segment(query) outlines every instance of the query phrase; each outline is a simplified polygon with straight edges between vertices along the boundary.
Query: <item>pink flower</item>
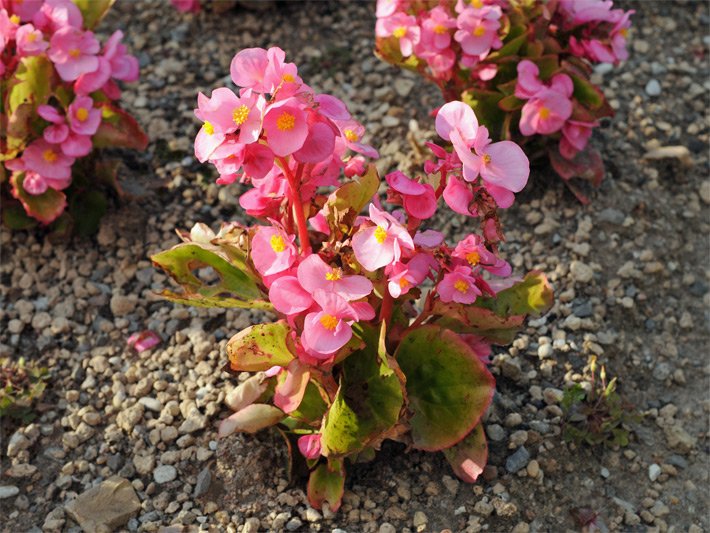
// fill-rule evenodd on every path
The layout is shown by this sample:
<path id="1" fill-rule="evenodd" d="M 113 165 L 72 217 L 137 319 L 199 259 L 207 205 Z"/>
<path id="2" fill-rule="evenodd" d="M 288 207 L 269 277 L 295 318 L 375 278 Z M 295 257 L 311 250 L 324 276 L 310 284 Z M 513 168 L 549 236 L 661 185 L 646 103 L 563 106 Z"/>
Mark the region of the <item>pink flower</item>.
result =
<path id="1" fill-rule="evenodd" d="M 493 253 L 486 249 L 481 238 L 477 235 L 471 234 L 457 244 L 451 256 L 462 260 L 472 268 L 479 266 L 495 275 L 505 277 L 510 275 L 512 270 L 509 264 L 504 260 L 499 258 Z"/>
<path id="2" fill-rule="evenodd" d="M 435 127 L 437 134 L 446 141 L 463 143 L 466 139 L 475 139 L 478 129 L 478 121 L 476 116 L 470 106 L 458 101 L 449 102 L 440 108 L 436 114 Z"/>
<path id="3" fill-rule="evenodd" d="M 325 359 L 345 345 L 352 337 L 351 323 L 358 320 L 358 315 L 354 308 L 343 298 L 335 293 L 329 293 L 319 289 L 313 293 L 314 300 L 320 307 L 319 311 L 307 314 L 305 318 L 301 342 L 305 350 L 314 357 Z"/>
<path id="4" fill-rule="evenodd" d="M 387 37 L 392 36 L 398 39 L 401 53 L 403 57 L 408 57 L 413 54 L 414 46 L 420 41 L 420 30 L 415 17 L 401 12 L 396 12 L 389 17 L 377 20 L 376 27 L 376 35 L 379 37 Z"/>
<path id="5" fill-rule="evenodd" d="M 286 275 L 275 280 L 271 285 L 269 289 L 269 300 L 274 306 L 276 310 L 289 316 L 296 315 L 310 308 L 314 302 L 310 291 L 306 290 L 299 282 L 296 276 L 290 275 Z"/>
<path id="6" fill-rule="evenodd" d="M 26 171 L 25 191 L 35 195 L 41 194 L 48 188 L 61 190 L 69 186 L 71 182 L 71 168 L 75 159 L 67 156 L 60 150 L 59 146 L 50 144 L 43 139 L 36 139 L 24 150 L 21 160 L 16 160 L 18 164 L 6 165 L 14 170 Z"/>
<path id="7" fill-rule="evenodd" d="M 276 274 L 288 269 L 295 262 L 297 255 L 297 250 L 294 244 L 295 236 L 290 236 L 280 228 L 273 226 L 259 226 L 252 240 L 251 258 L 258 272 L 263 275 L 269 275 Z"/>
<path id="8" fill-rule="evenodd" d="M 559 150 L 561 155 L 567 159 L 573 159 L 577 153 L 585 148 L 592 134 L 592 130 L 598 124 L 570 120 L 565 123 L 562 129 L 562 138 L 560 139 Z"/>
<path id="9" fill-rule="evenodd" d="M 127 82 L 136 81 L 139 75 L 139 64 L 137 58 L 127 53 L 127 49 L 125 45 L 120 42 L 123 37 L 123 32 L 117 29 L 107 41 L 104 46 L 103 53 L 104 58 L 110 62 L 111 70 L 111 77 Z"/>
<path id="10" fill-rule="evenodd" d="M 355 120 L 347 120 L 336 122 L 346 148 L 370 158 L 375 159 L 378 157 L 378 152 L 371 146 L 361 142 L 365 132 L 364 126 Z"/>
<path id="11" fill-rule="evenodd" d="M 402 197 L 403 205 L 408 215 L 422 220 L 430 218 L 436 212 L 437 204 L 437 200 L 435 192 L 433 188 L 430 184 L 423 184 L 410 179 L 400 171 L 396 171 L 389 174 L 385 177 L 388 184 L 392 189 Z"/>
<path id="12" fill-rule="evenodd" d="M 69 26 L 81 30 L 83 19 L 80 9 L 70 0 L 45 0 L 41 7 L 32 17 L 32 21 L 34 26 L 46 33 L 53 33 L 62 28 Z"/>
<path id="13" fill-rule="evenodd" d="M 456 20 L 451 16 L 447 10 L 438 5 L 429 11 L 421 26 L 421 40 L 417 50 L 427 51 L 436 50 L 442 51 L 450 46 L 451 40 L 451 34 L 450 30 L 456 27 Z"/>
<path id="14" fill-rule="evenodd" d="M 459 178 L 455 176 L 449 176 L 443 195 L 444 200 L 449 207 L 455 212 L 468 216 L 477 216 L 477 211 L 471 205 L 473 201 L 473 193 L 467 185 Z"/>
<path id="15" fill-rule="evenodd" d="M 54 64 L 63 81 L 73 81 L 83 74 L 95 71 L 99 68 L 99 60 L 96 55 L 101 47 L 91 31 L 84 31 L 70 26 L 66 26 L 58 30 L 51 38 L 48 56 Z"/>
<path id="16" fill-rule="evenodd" d="M 321 456 L 321 438 L 320 434 L 310 434 L 299 437 L 298 442 L 298 447 L 300 452 L 306 459 L 313 460 Z"/>
<path id="17" fill-rule="evenodd" d="M 529 60 L 523 60 L 518 63 L 517 68 L 518 77 L 515 90 L 515 96 L 521 99 L 528 99 L 532 98 L 545 87 L 539 76 L 539 68 L 536 64 Z"/>
<path id="18" fill-rule="evenodd" d="M 454 39 L 460 43 L 462 49 L 466 54 L 478 56 L 487 54 L 493 47 L 498 48 L 503 45 L 497 34 L 500 24 L 499 20 L 502 15 L 501 7 L 497 6 L 484 6 L 480 8 L 466 7 L 459 15 L 456 21 L 458 29 L 454 35 Z"/>
<path id="19" fill-rule="evenodd" d="M 377 0 L 376 9 L 376 18 L 382 18 L 391 16 L 394 12 L 400 8 L 401 0 Z"/>
<path id="20" fill-rule="evenodd" d="M 4 50 L 8 42 L 16 38 L 16 33 L 18 30 L 19 19 L 15 16 L 11 17 L 6 10 L 0 7 L 0 53 Z M 4 65 L 1 61 L 0 65 Z"/>
<path id="21" fill-rule="evenodd" d="M 571 23 L 573 26 L 594 21 L 601 22 L 608 21 L 612 21 L 614 15 L 612 11 L 613 4 L 613 0 L 560 0 L 560 9 L 565 12 L 572 19 Z"/>
<path id="22" fill-rule="evenodd" d="M 30 21 L 42 6 L 44 0 L 10 0 L 5 2 L 5 6 L 10 12 L 19 17 L 22 22 Z"/>
<path id="23" fill-rule="evenodd" d="M 205 123 L 209 122 L 212 126 L 213 130 L 221 134 L 233 133 L 239 130 L 237 141 L 245 144 L 255 142 L 258 138 L 261 131 L 261 121 L 265 103 L 264 98 L 249 89 L 243 89 L 239 97 L 227 88 L 218 88 L 213 91 L 210 99 L 200 92 L 198 96 L 198 107 L 195 111 L 195 115 Z"/>
<path id="24" fill-rule="evenodd" d="M 361 299 L 369 295 L 373 289 L 373 285 L 366 277 L 358 275 L 344 275 L 342 268 L 330 266 L 317 254 L 312 254 L 302 261 L 298 268 L 298 280 L 303 288 L 311 294 L 318 290 L 335 293 L 349 301 Z"/>
<path id="25" fill-rule="evenodd" d="M 547 135 L 559 131 L 572 114 L 571 87 L 571 81 L 567 75 L 559 75 L 569 80 L 570 88 L 569 92 L 560 92 L 551 88 L 541 90 L 523 106 L 519 126 L 520 132 L 527 137 L 536 133 Z"/>
<path id="26" fill-rule="evenodd" d="M 285 99 L 269 106 L 264 116 L 263 127 L 266 134 L 267 144 L 276 156 L 287 156 L 300 149 L 306 140 L 309 132 L 306 116 L 294 99 Z"/>
<path id="27" fill-rule="evenodd" d="M 471 274 L 471 268 L 464 266 L 458 266 L 451 272 L 445 274 L 442 280 L 437 286 L 437 290 L 442 302 L 453 302 L 465 304 L 472 304 L 482 293 L 477 285 L 477 281 Z"/>
<path id="28" fill-rule="evenodd" d="M 303 83 L 297 72 L 297 68 L 295 63 L 285 63 L 285 52 L 280 48 L 276 47 L 272 47 L 267 50 L 268 65 L 265 72 L 264 79 L 265 87 L 269 87 L 268 93 L 277 94 L 277 99 L 282 99 L 293 95 L 301 87 Z"/>
<path id="29" fill-rule="evenodd" d="M 392 297 L 399 298 L 402 294 L 406 294 L 414 287 L 419 286 L 429 274 L 430 270 L 436 266 L 436 263 L 430 255 L 425 253 L 418 253 L 405 264 L 400 262 L 393 265 L 389 273 L 388 284 L 388 290 Z"/>
<path id="30" fill-rule="evenodd" d="M 171 3 L 178 11 L 186 13 L 190 12 L 195 13 L 199 13 L 201 8 L 200 0 L 171 0 Z"/>
<path id="31" fill-rule="evenodd" d="M 59 113 L 56 108 L 48 105 L 40 105 L 38 108 L 38 115 L 53 124 L 46 127 L 43 132 L 43 136 L 46 141 L 53 144 L 63 143 L 69 134 L 69 128 L 63 115 Z"/>
<path id="32" fill-rule="evenodd" d="M 370 204 L 369 210 L 370 220 L 376 225 L 372 226 L 361 227 L 352 239 L 352 245 L 357 261 L 367 270 L 373 272 L 379 268 L 389 265 L 400 260 L 403 249 L 414 250 L 413 240 L 407 231 L 394 217 Z"/>
<path id="33" fill-rule="evenodd" d="M 101 110 L 94 107 L 92 98 L 88 96 L 77 96 L 73 102 L 69 107 L 67 117 L 71 130 L 77 134 L 82 135 L 90 136 L 95 134 L 101 122 Z"/>
<path id="34" fill-rule="evenodd" d="M 37 55 L 45 51 L 49 45 L 44 39 L 42 32 L 34 28 L 33 24 L 25 24 L 17 29 L 16 36 L 17 46 L 18 52 L 20 56 L 32 56 Z"/>
<path id="35" fill-rule="evenodd" d="M 491 346 L 483 337 L 471 334 L 461 334 L 460 336 L 484 364 L 490 364 Z"/>
<path id="36" fill-rule="evenodd" d="M 320 163 L 326 160 L 332 156 L 335 145 L 335 139 L 337 131 L 330 120 L 310 111 L 307 115 L 308 129 L 308 133 L 302 147 L 293 153 L 293 156 L 296 161 L 303 163 Z"/>
<path id="37" fill-rule="evenodd" d="M 272 64 L 278 60 L 281 54 L 260 48 L 250 48 L 242 50 L 236 54 L 231 63 L 230 70 L 232 79 L 237 86 L 253 89 L 256 93 L 271 93 L 275 88 L 274 84 L 278 79 L 278 75 L 279 65 Z M 296 78 L 292 80 L 289 78 L 294 74 L 286 72 L 290 75 L 286 79 L 295 82 Z"/>

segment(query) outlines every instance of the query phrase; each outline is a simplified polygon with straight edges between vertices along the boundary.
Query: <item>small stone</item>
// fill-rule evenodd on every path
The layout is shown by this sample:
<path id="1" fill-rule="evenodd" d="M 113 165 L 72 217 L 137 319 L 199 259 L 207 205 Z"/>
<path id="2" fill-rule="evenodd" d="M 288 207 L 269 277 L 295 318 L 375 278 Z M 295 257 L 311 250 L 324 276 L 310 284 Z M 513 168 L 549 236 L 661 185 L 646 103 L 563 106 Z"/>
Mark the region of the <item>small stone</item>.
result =
<path id="1" fill-rule="evenodd" d="M 530 458 L 530 454 L 524 446 L 522 446 L 516 450 L 516 452 L 509 456 L 506 460 L 505 466 L 506 470 L 510 473 L 515 473 L 527 465 Z"/>
<path id="2" fill-rule="evenodd" d="M 137 403 L 132 406 L 120 412 L 116 418 L 116 422 L 119 427 L 130 434 L 143 417 L 145 409 L 142 403 Z"/>
<path id="3" fill-rule="evenodd" d="M 529 476 L 536 479 L 540 472 L 540 468 L 539 464 L 537 460 L 532 460 L 528 463 L 527 467 L 527 471 L 528 475 Z"/>
<path id="4" fill-rule="evenodd" d="M 605 479 L 609 478 L 610 474 L 610 472 L 606 467 L 602 467 L 600 471 L 600 473 L 601 477 Z"/>
<path id="5" fill-rule="evenodd" d="M 706 204 L 710 204 L 710 180 L 704 180 L 699 189 L 699 194 L 702 201 Z"/>
<path id="6" fill-rule="evenodd" d="M 380 526 L 378 530 L 378 533 L 397 533 L 397 528 L 396 530 L 395 526 L 388 522 L 383 522 Z"/>
<path id="7" fill-rule="evenodd" d="M 650 96 L 659 96 L 661 93 L 661 86 L 657 79 L 652 79 L 647 82 L 645 88 L 645 92 Z"/>
<path id="8" fill-rule="evenodd" d="M 287 531 L 298 531 L 304 523 L 299 519 L 300 518 L 294 517 L 287 522 L 285 527 Z"/>
<path id="9" fill-rule="evenodd" d="M 197 477 L 193 493 L 193 497 L 197 498 L 205 494 L 209 488 L 211 481 L 212 477 L 209 468 L 205 468 L 201 470 Z"/>
<path id="10" fill-rule="evenodd" d="M 402 97 L 406 97 L 409 95 L 415 84 L 415 82 L 409 79 L 398 77 L 394 83 L 394 88 L 398 95 Z"/>
<path id="11" fill-rule="evenodd" d="M 198 410 L 193 410 L 188 416 L 184 422 L 180 425 L 179 430 L 180 434 L 190 433 L 206 428 L 207 421 L 206 417 L 200 414 Z"/>
<path id="12" fill-rule="evenodd" d="M 10 498 L 15 496 L 19 494 L 19 488 L 15 486 L 9 485 L 0 486 L 0 500 Z"/>
<path id="13" fill-rule="evenodd" d="M 498 442 L 504 440 L 506 437 L 506 433 L 504 429 L 500 425 L 496 424 L 491 424 L 486 426 L 486 432 L 488 437 L 491 441 Z"/>
<path id="14" fill-rule="evenodd" d="M 422 531 L 425 529 L 428 522 L 428 517 L 424 512 L 420 511 L 416 511 L 413 518 L 413 524 L 417 531 Z"/>
<path id="15" fill-rule="evenodd" d="M 155 467 L 155 459 L 154 455 L 150 454 L 142 455 L 133 456 L 133 464 L 137 472 L 142 475 L 146 475 L 153 471 Z"/>
<path id="16" fill-rule="evenodd" d="M 554 349 L 553 351 L 553 346 L 550 344 L 544 344 L 540 345 L 537 351 L 538 356 L 540 359 L 544 359 L 549 358 L 553 355 Z"/>
<path id="17" fill-rule="evenodd" d="M 243 528 L 242 533 L 257 533 L 260 528 L 260 523 L 259 519 L 255 517 L 250 517 L 252 518 L 247 519 L 245 523 Z"/>
<path id="18" fill-rule="evenodd" d="M 510 448 L 516 448 L 526 443 L 528 439 L 528 432 L 525 430 L 520 430 L 513 432 L 510 438 Z"/>
<path id="19" fill-rule="evenodd" d="M 112 314 L 116 317 L 121 317 L 131 313 L 135 309 L 136 303 L 136 299 L 131 297 L 119 294 L 114 294 L 110 301 L 110 307 Z"/>
<path id="20" fill-rule="evenodd" d="M 18 453 L 28 448 L 31 444 L 29 440 L 20 431 L 16 431 L 10 438 L 7 448 L 7 457 L 15 457 Z"/>
<path id="21" fill-rule="evenodd" d="M 310 507 L 309 506 L 306 510 L 305 515 L 306 521 L 311 522 L 317 522 L 321 520 L 322 520 L 322 515 L 316 510 Z"/>
<path id="22" fill-rule="evenodd" d="M 519 522 L 511 531 L 511 533 L 529 533 L 530 529 L 530 525 L 524 522 Z"/>
<path id="23" fill-rule="evenodd" d="M 177 471 L 175 467 L 171 465 L 161 465 L 153 470 L 153 477 L 156 483 L 161 484 L 167 483 L 172 481 L 176 479 L 177 475 Z"/>
<path id="24" fill-rule="evenodd" d="M 11 466 L 5 473 L 8 477 L 17 478 L 24 478 L 32 476 L 37 470 L 36 466 L 26 463 L 21 463 Z"/>
<path id="25" fill-rule="evenodd" d="M 155 398 L 151 397 L 143 397 L 139 399 L 139 403 L 143 405 L 147 409 L 156 412 L 160 412 L 163 406 L 161 402 Z"/>
<path id="26" fill-rule="evenodd" d="M 550 387 L 543 389 L 543 398 L 545 402 L 549 405 L 559 404 L 562 400 L 564 396 L 564 392 L 562 390 Z"/>
<path id="27" fill-rule="evenodd" d="M 99 485 L 88 490 L 66 505 L 66 512 L 84 531 L 91 532 L 118 530 L 141 509 L 141 504 L 130 481 L 121 477 L 113 476 Z"/>
<path id="28" fill-rule="evenodd" d="M 575 260 L 570 263 L 570 273 L 575 281 L 582 283 L 586 283 L 590 282 L 593 278 L 594 273 L 592 268 L 580 261 Z"/>
<path id="29" fill-rule="evenodd" d="M 399 126 L 400 122 L 399 118 L 391 116 L 387 116 L 383 117 L 382 121 L 382 125 L 385 127 L 389 128 Z"/>
<path id="30" fill-rule="evenodd" d="M 659 500 L 655 502 L 653 506 L 650 508 L 650 512 L 656 517 L 661 517 L 666 515 L 670 513 L 669 507 Z"/>
<path id="31" fill-rule="evenodd" d="M 662 472 L 661 467 L 657 464 L 654 463 L 649 466 L 648 470 L 648 474 L 649 478 L 652 482 L 655 482 L 658 478 Z"/>
<path id="32" fill-rule="evenodd" d="M 693 166 L 693 160 L 687 147 L 678 145 L 671 146 L 665 146 L 656 148 L 647 152 L 642 159 L 651 160 L 676 159 L 684 166 L 688 167 Z"/>
<path id="33" fill-rule="evenodd" d="M 495 509 L 493 505 L 486 500 L 479 500 L 474 506 L 474 512 L 483 516 L 490 516 Z"/>

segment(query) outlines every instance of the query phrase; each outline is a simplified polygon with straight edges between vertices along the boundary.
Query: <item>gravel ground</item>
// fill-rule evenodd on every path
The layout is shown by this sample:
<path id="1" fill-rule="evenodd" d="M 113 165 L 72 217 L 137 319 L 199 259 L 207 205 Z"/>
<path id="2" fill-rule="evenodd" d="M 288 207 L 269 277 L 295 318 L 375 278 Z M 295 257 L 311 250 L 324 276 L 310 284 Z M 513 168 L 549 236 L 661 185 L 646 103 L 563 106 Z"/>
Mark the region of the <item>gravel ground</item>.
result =
<path id="1" fill-rule="evenodd" d="M 216 440 L 216 422 L 226 414 L 221 402 L 233 379 L 222 371 L 226 338 L 261 318 L 257 313 L 193 309 L 165 303 L 153 295 L 169 282 L 152 268 L 147 256 L 178 242 L 173 229 L 243 217 L 235 203 L 239 187 L 217 188 L 207 170 L 190 156 L 197 125 L 192 116 L 196 93 L 223 85 L 233 53 L 246 46 L 281 45 L 314 88 L 342 97 L 368 126 L 374 145 L 382 148 L 381 170 L 412 167 L 420 158 L 415 143 L 433 134 L 426 112 L 439 103 L 436 90 L 372 57 L 373 11 L 370 3 L 280 3 L 277 10 L 181 15 L 166 5 L 147 1 L 118 3 L 104 28 L 122 27 L 142 66 L 141 81 L 124 92 L 126 105 L 146 127 L 152 142 L 147 154 L 123 154 L 122 175 L 144 196 L 111 211 L 94 240 L 51 245 L 37 233 L 1 233 L 0 352 L 39 360 L 51 369 L 52 379 L 36 422 L 18 430 L 4 421 L 0 505 L 4 531 L 77 531 L 96 514 L 112 527 L 137 531 L 208 529 L 223 531 L 333 531 L 390 533 L 397 531 L 579 531 L 572 509 L 591 508 L 602 531 L 710 531 L 708 501 L 709 323 L 708 177 L 708 4 L 703 2 L 623 4 L 636 9 L 631 60 L 612 72 L 597 73 L 618 116 L 593 137 L 605 156 L 609 176 L 584 207 L 545 168 L 535 169 L 530 186 L 504 216 L 508 238 L 505 251 L 519 273 L 537 267 L 548 273 L 557 293 L 554 308 L 493 359 L 499 387 L 486 421 L 492 455 L 483 480 L 473 486 L 459 483 L 440 455 L 407 453 L 397 444 L 386 445 L 375 463 L 352 466 L 343 505 L 338 514 L 310 509 L 300 486 L 288 486 L 280 442 L 272 434 Z M 561 440 L 560 390 L 580 377 L 589 355 L 594 353 L 620 381 L 620 392 L 644 415 L 625 450 L 576 447 Z M 125 346 L 129 334 L 149 328 L 159 333 L 164 343 L 138 355 Z M 462 231 L 460 218 L 446 220 L 451 237 Z M 661 158 L 658 147 L 682 146 Z M 111 505 L 101 500 L 112 482 Z"/>

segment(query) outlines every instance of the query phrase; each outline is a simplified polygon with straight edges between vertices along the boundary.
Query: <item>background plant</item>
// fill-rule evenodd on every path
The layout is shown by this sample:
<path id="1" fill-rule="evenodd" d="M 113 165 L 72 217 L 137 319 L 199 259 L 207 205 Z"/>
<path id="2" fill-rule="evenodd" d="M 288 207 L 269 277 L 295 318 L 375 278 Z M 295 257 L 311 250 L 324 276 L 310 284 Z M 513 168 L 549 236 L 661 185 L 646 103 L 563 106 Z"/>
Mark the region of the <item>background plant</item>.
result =
<path id="1" fill-rule="evenodd" d="M 0 180 L 4 223 L 13 228 L 27 228 L 39 222 L 46 225 L 54 222 L 55 229 L 65 229 L 76 223 L 80 232 L 88 233 L 96 229 L 100 218 L 106 208 L 106 197 L 97 189 L 101 183 L 115 187 L 115 181 L 110 166 L 91 159 L 93 149 L 107 147 L 146 148 L 147 138 L 135 119 L 119 107 L 120 90 L 118 81 L 135 81 L 138 77 L 138 62 L 121 43 L 122 31 L 115 31 L 102 47 L 92 31 L 112 5 L 113 0 L 47 0 L 22 2 L 0 1 L 0 120 Z"/>
<path id="2" fill-rule="evenodd" d="M 304 83 L 281 49 L 251 48 L 237 53 L 231 64 L 231 76 L 239 91 L 219 87 L 208 97 L 199 93 L 196 115 L 203 123 L 195 141 L 195 157 L 214 164 L 224 185 L 238 180 L 254 186 L 238 200 L 247 213 L 262 220 L 260 225 L 223 224 L 218 234 L 200 223 L 180 235 L 184 242 L 151 258 L 183 288 L 180 292 L 164 291 L 163 296 L 176 302 L 209 307 L 257 308 L 277 315 L 275 322 L 254 325 L 235 334 L 228 343 L 228 372 L 253 374 L 225 397 L 234 414 L 221 423 L 219 435 L 276 427 L 293 450 L 298 450 L 310 469 L 308 496 L 313 507 L 339 507 L 344 488 L 347 461 L 371 458 L 385 439 L 399 440 L 418 450 L 442 451 L 458 476 L 472 483 L 482 471 L 488 454 L 481 419 L 491 400 L 496 381 L 486 367 L 492 344 L 509 344 L 528 315 L 544 313 L 553 301 L 550 287 L 542 272 L 532 272 L 523 278 L 511 277 L 511 266 L 497 254 L 503 234 L 497 208 L 509 206 L 528 180 L 528 161 L 518 146 L 508 141 L 492 143 L 469 106 L 453 101 L 440 110 L 435 128 L 450 151 L 432 144 L 433 158 L 414 180 L 398 171 L 386 175 L 388 211 L 377 194 L 381 184 L 374 166 L 366 161 L 378 152 L 363 142 L 364 130 L 338 98 L 316 92 Z M 481 229 L 451 246 L 443 234 L 425 225 L 435 215 L 441 197 L 453 210 L 477 219 Z"/>
<path id="3" fill-rule="evenodd" d="M 7 417 L 12 417 L 23 423 L 28 422 L 34 418 L 32 409 L 35 402 L 41 398 L 44 392 L 49 374 L 47 369 L 33 362 L 26 362 L 23 357 L 16 361 L 10 358 L 3 358 L 0 362 L 0 419 Z"/>
<path id="4" fill-rule="evenodd" d="M 626 40 L 632 12 L 614 8 L 611 0 L 509 0 L 438 1 L 434 0 L 379 0 L 377 5 L 376 52 L 385 61 L 417 72 L 440 87 L 445 101 L 463 100 L 473 108 L 494 139 L 510 139 L 522 145 L 533 160 L 546 154 L 552 166 L 582 202 L 588 201 L 579 188 L 569 181 L 573 177 L 582 178 L 598 186 L 605 174 L 600 154 L 587 144 L 593 129 L 598 126 L 600 118 L 612 116 L 613 112 L 600 89 L 589 81 L 593 63 L 616 63 L 627 59 Z"/>

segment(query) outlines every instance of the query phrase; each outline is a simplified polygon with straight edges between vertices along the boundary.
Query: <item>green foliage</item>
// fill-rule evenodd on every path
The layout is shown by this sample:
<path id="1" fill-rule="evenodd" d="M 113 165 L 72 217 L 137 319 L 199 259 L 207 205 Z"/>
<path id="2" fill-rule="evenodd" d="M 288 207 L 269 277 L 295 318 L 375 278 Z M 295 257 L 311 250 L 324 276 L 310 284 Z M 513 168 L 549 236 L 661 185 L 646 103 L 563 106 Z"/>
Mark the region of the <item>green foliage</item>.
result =
<path id="1" fill-rule="evenodd" d="M 97 132 L 92 138 L 93 144 L 95 148 L 115 147 L 141 150 L 145 150 L 148 144 L 148 140 L 147 136 L 135 119 L 130 114 L 118 107 L 107 102 L 102 105 L 102 121 Z"/>
<path id="2" fill-rule="evenodd" d="M 31 421 L 35 416 L 32 410 L 33 404 L 41 398 L 44 392 L 49 374 L 47 369 L 33 362 L 26 362 L 22 357 L 17 361 L 4 357 L 0 362 L 0 419 L 7 417 L 12 417 L 23 423 Z"/>
<path id="3" fill-rule="evenodd" d="M 316 469 L 311 472 L 307 490 L 309 502 L 317 508 L 321 508 L 323 503 L 327 501 L 330 507 L 331 511 L 337 511 L 340 506 L 344 492 L 345 470 L 342 460 L 335 460 L 331 459 L 326 463 L 321 463 Z"/>
<path id="4" fill-rule="evenodd" d="M 116 0 L 72 0 L 77 6 L 81 12 L 85 28 L 89 30 L 94 29 L 114 3 Z"/>
<path id="5" fill-rule="evenodd" d="M 227 351 L 230 369 L 234 371 L 246 371 L 253 372 L 264 371 L 274 366 L 286 367 L 295 358 L 289 345 L 288 336 L 291 330 L 285 320 L 273 323 L 253 325 L 233 336 L 227 344 Z"/>
<path id="6" fill-rule="evenodd" d="M 21 202 L 27 214 L 44 224 L 48 224 L 52 222 L 60 216 L 66 207 L 66 195 L 62 192 L 49 188 L 43 193 L 39 195 L 32 195 L 26 192 L 22 185 L 24 181 L 25 177 L 24 173 L 14 173 L 10 180 L 12 188 L 12 193 L 15 198 Z"/>

